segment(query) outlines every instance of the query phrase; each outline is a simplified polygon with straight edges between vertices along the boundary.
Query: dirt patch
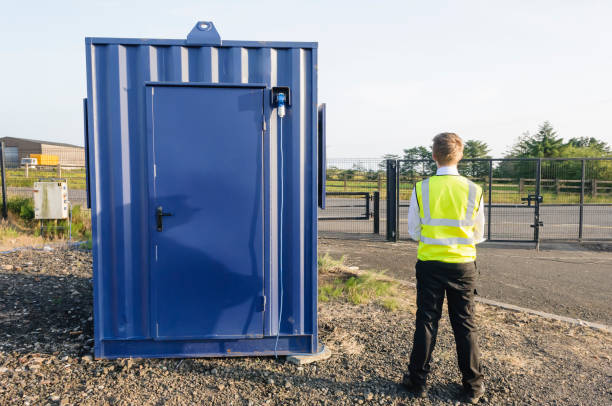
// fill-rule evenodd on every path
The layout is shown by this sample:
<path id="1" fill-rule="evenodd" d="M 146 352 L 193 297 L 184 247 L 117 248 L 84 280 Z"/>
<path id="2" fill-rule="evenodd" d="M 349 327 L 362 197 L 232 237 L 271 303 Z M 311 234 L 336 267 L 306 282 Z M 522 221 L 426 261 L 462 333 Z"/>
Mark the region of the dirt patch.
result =
<path id="1" fill-rule="evenodd" d="M 452 335 L 447 318 L 442 318 L 428 397 L 424 399 L 413 399 L 397 385 L 407 368 L 414 327 L 414 290 L 404 287 L 399 291 L 404 300 L 398 311 L 390 312 L 375 304 L 357 306 L 341 300 L 320 304 L 320 339 L 334 350 L 329 361 L 300 367 L 273 358 L 130 360 L 92 360 L 92 336 L 91 259 L 90 254 L 76 251 L 54 250 L 53 252 L 23 251 L 0 256 L 0 404 L 5 405 L 175 405 L 198 404 L 227 405 L 346 405 L 363 404 L 390 405 L 415 404 L 425 405 L 456 404 L 460 381 Z M 610 334 L 524 314 L 510 312 L 479 304 L 477 309 L 487 393 L 481 404 L 507 404 L 608 405 L 612 403 L 610 388 L 612 345 Z"/>

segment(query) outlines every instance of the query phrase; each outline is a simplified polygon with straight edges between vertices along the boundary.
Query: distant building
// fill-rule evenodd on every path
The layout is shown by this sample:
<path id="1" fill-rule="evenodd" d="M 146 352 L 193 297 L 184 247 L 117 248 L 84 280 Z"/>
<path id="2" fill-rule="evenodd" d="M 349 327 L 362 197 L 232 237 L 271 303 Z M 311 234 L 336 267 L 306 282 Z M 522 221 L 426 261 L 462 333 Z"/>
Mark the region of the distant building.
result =
<path id="1" fill-rule="evenodd" d="M 4 142 L 5 146 L 6 167 L 15 167 L 19 166 L 22 158 L 29 158 L 31 154 L 42 155 L 47 162 L 58 162 L 63 166 L 85 166 L 85 152 L 84 147 L 70 144 L 53 142 L 10 137 L 2 137 L 0 141 Z M 57 156 L 57 159 L 52 158 Z M 43 164 L 45 162 L 38 162 Z"/>

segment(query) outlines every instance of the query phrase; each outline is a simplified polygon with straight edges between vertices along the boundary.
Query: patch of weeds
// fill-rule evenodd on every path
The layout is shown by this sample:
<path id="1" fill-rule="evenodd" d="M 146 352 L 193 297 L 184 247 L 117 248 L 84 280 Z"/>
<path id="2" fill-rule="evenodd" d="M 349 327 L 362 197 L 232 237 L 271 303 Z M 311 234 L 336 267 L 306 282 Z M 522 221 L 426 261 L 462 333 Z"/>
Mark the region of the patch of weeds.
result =
<path id="1" fill-rule="evenodd" d="M 343 293 L 343 289 L 341 285 L 340 280 L 337 280 L 335 285 L 330 284 L 326 284 L 320 287 L 319 292 L 319 300 L 323 302 L 327 302 L 333 299 L 337 299 L 341 297 Z"/>
<path id="2" fill-rule="evenodd" d="M 381 303 L 382 307 L 389 311 L 393 312 L 399 309 L 400 305 L 399 301 L 395 298 L 385 298 L 387 299 L 383 299 Z"/>
<path id="3" fill-rule="evenodd" d="M 88 212 L 84 212 L 79 204 L 72 207 L 72 235 L 81 238 L 88 239 L 90 244 L 90 250 L 91 248 L 91 216 Z"/>
<path id="4" fill-rule="evenodd" d="M 0 225 L 0 240 L 7 239 L 12 239 L 17 238 L 19 234 L 17 230 L 9 225 Z"/>
<path id="5" fill-rule="evenodd" d="M 16 197 L 8 200 L 7 205 L 9 211 L 17 221 L 20 227 L 23 227 L 22 233 L 33 235 L 36 237 L 40 236 L 49 239 L 67 239 L 70 232 L 70 225 L 68 219 L 62 220 L 42 220 L 43 228 L 41 232 L 41 222 L 34 219 L 34 214 L 33 199 L 29 198 Z M 91 238 L 91 216 L 89 211 L 82 210 L 79 204 L 72 207 L 72 234 L 73 238 L 81 240 L 86 240 Z"/>
<path id="6" fill-rule="evenodd" d="M 345 266 L 344 262 L 346 261 L 344 256 L 337 260 L 333 259 L 327 252 L 324 256 L 318 256 L 318 269 L 320 273 L 329 273 L 340 270 Z"/>
<path id="7" fill-rule="evenodd" d="M 355 305 L 377 302 L 386 309 L 393 312 L 399 308 L 399 302 L 393 297 L 397 295 L 397 283 L 392 281 L 379 278 L 379 274 L 371 272 L 356 276 L 350 276 L 343 278 L 337 278 L 330 282 L 322 283 L 319 289 L 319 299 L 323 302 L 327 302 L 333 299 L 343 299 Z"/>
<path id="8" fill-rule="evenodd" d="M 30 220 L 34 219 L 34 214 L 33 199 L 29 198 L 22 197 L 8 198 L 7 205 L 8 210 L 16 215 L 20 218 L 24 220 Z"/>
<path id="9" fill-rule="evenodd" d="M 92 240 L 90 237 L 89 240 L 81 244 L 80 247 L 82 249 L 88 250 L 92 250 Z"/>
<path id="10" fill-rule="evenodd" d="M 353 276 L 345 281 L 346 290 L 349 301 L 354 304 L 363 304 L 368 303 L 374 299 L 387 296 L 391 294 L 393 289 L 393 282 L 377 279 L 373 273 L 366 273 L 357 277 Z"/>

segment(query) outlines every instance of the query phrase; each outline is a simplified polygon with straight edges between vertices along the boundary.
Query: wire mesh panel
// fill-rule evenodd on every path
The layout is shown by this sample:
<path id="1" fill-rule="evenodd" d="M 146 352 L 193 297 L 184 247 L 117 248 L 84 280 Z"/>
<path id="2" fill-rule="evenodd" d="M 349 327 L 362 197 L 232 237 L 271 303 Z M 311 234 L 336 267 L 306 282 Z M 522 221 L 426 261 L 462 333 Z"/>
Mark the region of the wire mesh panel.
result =
<path id="1" fill-rule="evenodd" d="M 376 235 L 385 235 L 386 229 L 386 173 L 385 160 L 379 159 L 328 159 L 326 175 L 326 209 L 319 209 L 319 221 L 318 226 L 320 234 L 326 236 L 345 233 L 354 234 L 374 234 L 376 214 L 378 214 L 379 223 L 379 231 Z M 375 212 L 375 195 L 379 196 L 378 213 Z"/>
<path id="2" fill-rule="evenodd" d="M 584 184 L 583 188 L 584 202 L 582 221 L 582 239 L 589 240 L 612 240 L 612 160 L 584 160 Z"/>
<path id="3" fill-rule="evenodd" d="M 536 241 L 536 232 L 534 228 L 537 210 L 544 226 L 538 227 L 539 239 L 548 240 L 612 240 L 612 158 L 574 159 L 517 158 L 513 159 L 464 159 L 458 165 L 459 173 L 482 187 L 485 216 L 485 237 L 494 241 Z M 335 159 L 328 162 L 327 186 L 329 211 L 320 211 L 320 217 L 340 217 L 344 219 L 319 221 L 319 230 L 323 232 L 358 233 L 373 233 L 373 194 L 378 191 L 380 198 L 379 214 L 380 222 L 380 235 L 386 235 L 386 160 L 366 159 Z M 399 239 L 410 239 L 408 231 L 408 215 L 410 198 L 416 183 L 436 173 L 436 164 L 431 160 L 399 160 L 399 193 L 398 197 L 399 213 Z M 364 197 L 358 193 L 370 193 L 370 220 L 366 220 Z M 538 194 L 542 200 L 538 202 Z"/>
<path id="4" fill-rule="evenodd" d="M 367 192 L 326 192 L 326 208 L 319 213 L 319 221 L 338 220 L 370 220 L 371 214 L 371 194 Z"/>
<path id="5" fill-rule="evenodd" d="M 492 160 L 491 195 L 486 213 L 487 229 L 487 236 L 489 240 L 498 241 L 534 241 L 534 231 L 533 226 L 536 207 L 537 181 L 537 160 L 503 159 L 505 160 Z"/>
<path id="6" fill-rule="evenodd" d="M 9 146 L 5 143 L 7 199 L 20 198 L 33 198 L 33 188 L 34 182 L 40 181 L 61 179 L 67 183 L 69 191 L 68 198 L 73 205 L 79 205 L 83 207 L 87 205 L 86 177 L 84 163 L 84 148 L 68 146 L 63 148 L 43 145 L 35 149 L 21 146 Z"/>
<path id="7" fill-rule="evenodd" d="M 572 160 L 542 160 L 541 167 L 540 194 L 542 198 L 540 205 L 540 218 L 543 223 L 540 233 L 541 239 L 566 239 L 571 238 L 578 239 L 580 218 L 580 202 L 582 161 Z"/>
<path id="8" fill-rule="evenodd" d="M 458 164 L 458 172 L 483 188 L 483 206 L 485 217 L 485 238 L 500 241 L 533 241 L 534 237 L 532 225 L 534 221 L 535 200 L 527 201 L 529 195 L 534 195 L 536 191 L 536 178 L 537 160 L 518 160 L 465 159 Z M 432 160 L 404 160 L 399 162 L 401 170 L 400 181 L 400 239 L 410 239 L 408 231 L 408 209 L 410 197 L 416 183 L 436 173 L 436 163 Z"/>

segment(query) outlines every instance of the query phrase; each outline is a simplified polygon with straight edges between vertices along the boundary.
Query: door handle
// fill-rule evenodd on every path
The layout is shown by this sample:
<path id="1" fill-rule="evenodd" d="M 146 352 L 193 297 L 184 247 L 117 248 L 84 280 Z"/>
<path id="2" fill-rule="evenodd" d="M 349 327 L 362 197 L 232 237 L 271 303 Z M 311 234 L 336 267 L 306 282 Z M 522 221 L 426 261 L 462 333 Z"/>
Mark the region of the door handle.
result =
<path id="1" fill-rule="evenodd" d="M 157 230 L 159 232 L 163 231 L 163 217 L 166 216 L 170 216 L 174 215 L 172 213 L 164 212 L 162 206 L 158 206 L 156 210 L 156 214 Z"/>

